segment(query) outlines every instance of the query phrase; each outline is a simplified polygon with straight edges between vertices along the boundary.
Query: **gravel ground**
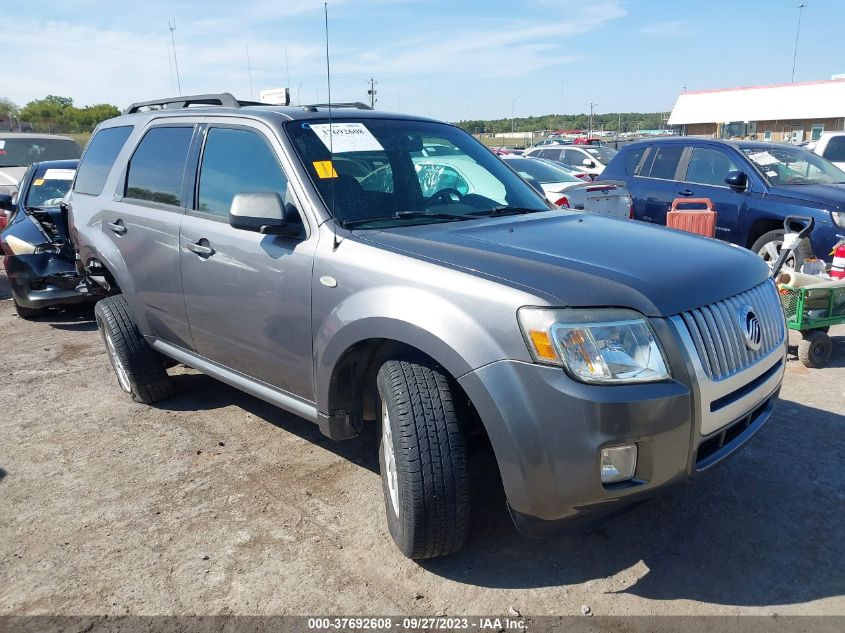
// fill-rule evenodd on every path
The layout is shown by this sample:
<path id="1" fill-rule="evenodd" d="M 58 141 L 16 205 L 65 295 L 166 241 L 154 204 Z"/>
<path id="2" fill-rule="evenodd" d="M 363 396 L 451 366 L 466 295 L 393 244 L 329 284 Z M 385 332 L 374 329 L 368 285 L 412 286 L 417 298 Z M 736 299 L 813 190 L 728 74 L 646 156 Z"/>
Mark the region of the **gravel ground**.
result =
<path id="1" fill-rule="evenodd" d="M 186 368 L 173 369 L 181 394 L 152 408 L 133 403 L 120 392 L 89 312 L 58 313 L 30 323 L 16 317 L 10 299 L 0 303 L 0 614 L 506 614 L 511 606 L 524 615 L 579 614 L 585 604 L 597 615 L 656 614 L 845 614 L 842 530 L 845 519 L 842 466 L 845 446 L 845 327 L 836 328 L 835 362 L 826 370 L 809 370 L 791 360 L 776 415 L 743 451 L 706 477 L 587 532 L 542 542 L 523 538 L 512 528 L 489 454 L 477 447 L 476 497 L 470 538 L 463 552 L 447 559 L 417 564 L 400 556 L 386 530 L 374 436 L 333 444 L 308 423 Z M 5 277 L 0 274 L 0 297 L 9 297 Z"/>

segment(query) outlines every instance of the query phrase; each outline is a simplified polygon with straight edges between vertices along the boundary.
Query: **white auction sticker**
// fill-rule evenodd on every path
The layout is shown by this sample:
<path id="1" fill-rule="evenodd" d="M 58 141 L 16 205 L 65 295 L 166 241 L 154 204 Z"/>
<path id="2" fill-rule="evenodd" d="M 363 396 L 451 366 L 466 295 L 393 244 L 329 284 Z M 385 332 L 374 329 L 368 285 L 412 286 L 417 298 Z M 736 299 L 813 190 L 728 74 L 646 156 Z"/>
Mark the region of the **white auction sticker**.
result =
<path id="1" fill-rule="evenodd" d="M 47 169 L 42 177 L 45 180 L 73 180 L 75 172 L 75 169 Z"/>
<path id="2" fill-rule="evenodd" d="M 0 149 L 4 149 L 5 147 L 5 140 L 0 140 Z"/>
<path id="3" fill-rule="evenodd" d="M 363 123 L 341 122 L 329 124 L 310 124 L 310 128 L 314 131 L 327 148 L 336 153 L 375 151 L 383 151 L 383 147 Z"/>

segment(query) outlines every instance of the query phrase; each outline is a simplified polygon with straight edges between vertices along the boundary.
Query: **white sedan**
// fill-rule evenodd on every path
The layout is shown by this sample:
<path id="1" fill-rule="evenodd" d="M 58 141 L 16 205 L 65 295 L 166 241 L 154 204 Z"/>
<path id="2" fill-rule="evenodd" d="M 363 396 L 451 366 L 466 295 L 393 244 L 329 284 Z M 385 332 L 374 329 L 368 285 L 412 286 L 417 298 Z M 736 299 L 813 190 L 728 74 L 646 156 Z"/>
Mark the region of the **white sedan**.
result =
<path id="1" fill-rule="evenodd" d="M 500 156 L 503 160 L 530 184 L 540 188 L 548 201 L 560 207 L 621 218 L 631 218 L 632 199 L 623 182 L 614 181 L 585 182 L 571 175 L 568 171 L 545 160 L 527 157 Z"/>

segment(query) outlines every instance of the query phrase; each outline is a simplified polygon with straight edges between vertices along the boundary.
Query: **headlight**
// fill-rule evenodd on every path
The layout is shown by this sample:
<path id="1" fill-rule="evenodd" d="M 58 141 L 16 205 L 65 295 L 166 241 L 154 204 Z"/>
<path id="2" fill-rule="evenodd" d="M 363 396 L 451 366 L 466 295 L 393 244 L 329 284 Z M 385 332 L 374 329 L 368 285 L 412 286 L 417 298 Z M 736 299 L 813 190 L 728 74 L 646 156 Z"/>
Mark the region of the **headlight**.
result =
<path id="1" fill-rule="evenodd" d="M 536 362 L 564 367 L 571 376 L 583 382 L 613 384 L 651 382 L 670 379 L 670 375 L 662 352 L 646 319 L 637 312 L 618 309 L 551 309 L 523 307 L 518 312 L 518 319 L 529 349 Z"/>
<path id="2" fill-rule="evenodd" d="M 831 214 L 834 222 L 837 226 L 841 228 L 845 228 L 845 213 L 837 211 L 833 211 Z"/>

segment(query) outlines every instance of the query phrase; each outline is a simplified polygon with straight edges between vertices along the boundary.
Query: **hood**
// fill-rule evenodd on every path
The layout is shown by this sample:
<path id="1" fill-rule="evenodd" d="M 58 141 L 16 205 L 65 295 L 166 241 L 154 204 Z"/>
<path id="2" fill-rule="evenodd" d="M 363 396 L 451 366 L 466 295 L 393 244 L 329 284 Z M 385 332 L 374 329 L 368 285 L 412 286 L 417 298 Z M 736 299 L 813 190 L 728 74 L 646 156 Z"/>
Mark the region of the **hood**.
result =
<path id="1" fill-rule="evenodd" d="M 834 209 L 845 209 L 845 184 L 815 184 L 811 185 L 778 185 L 769 187 L 769 194 L 805 201 L 812 202 L 822 206 Z"/>
<path id="2" fill-rule="evenodd" d="M 0 167 L 0 187 L 11 187 L 12 189 L 16 189 L 19 182 L 27 170 L 28 166 L 21 166 L 19 167 Z"/>
<path id="3" fill-rule="evenodd" d="M 668 316 L 718 301 L 758 285 L 769 276 L 768 266 L 756 255 L 746 250 L 717 241 L 639 222 L 591 215 L 555 211 L 495 219 L 424 225 L 356 234 L 361 238 L 387 248 L 498 278 L 505 283 L 530 289 L 554 298 L 559 306 L 584 307 L 612 306 L 632 308 L 648 316 Z"/>

